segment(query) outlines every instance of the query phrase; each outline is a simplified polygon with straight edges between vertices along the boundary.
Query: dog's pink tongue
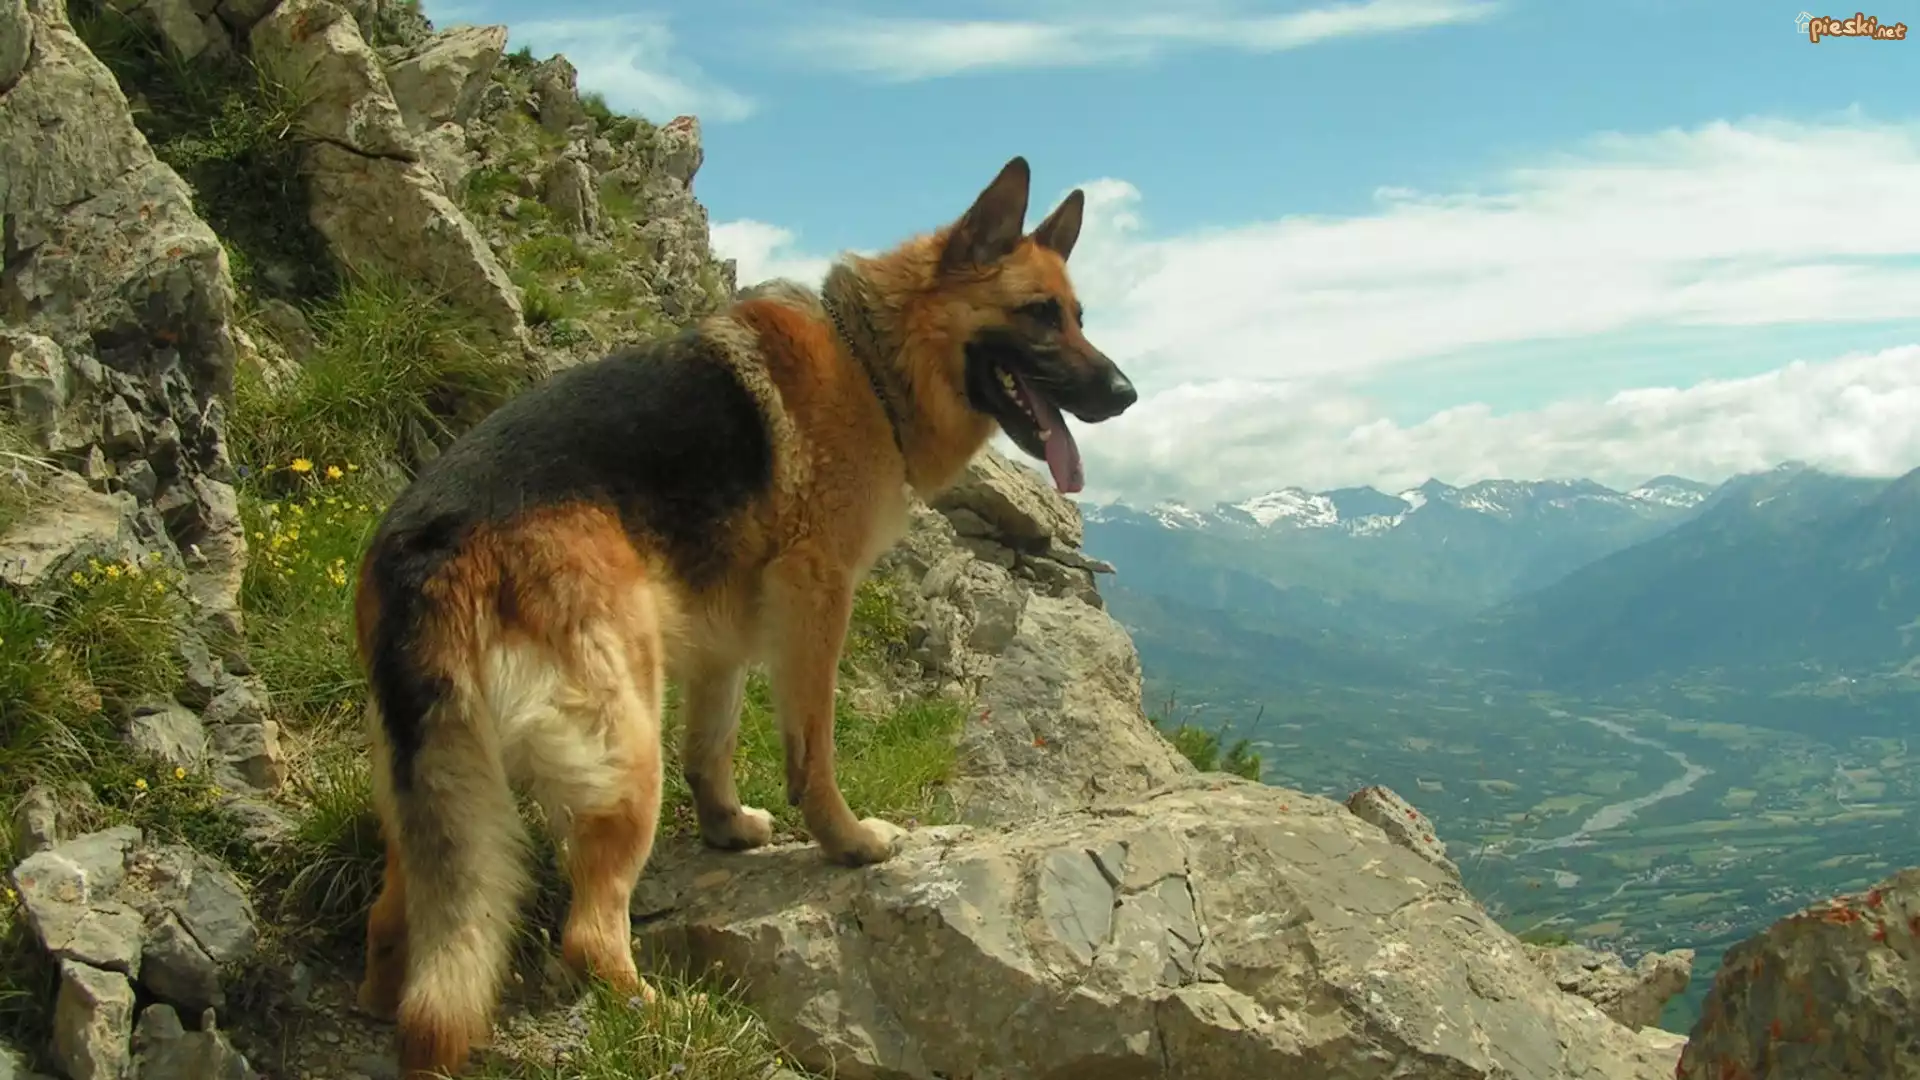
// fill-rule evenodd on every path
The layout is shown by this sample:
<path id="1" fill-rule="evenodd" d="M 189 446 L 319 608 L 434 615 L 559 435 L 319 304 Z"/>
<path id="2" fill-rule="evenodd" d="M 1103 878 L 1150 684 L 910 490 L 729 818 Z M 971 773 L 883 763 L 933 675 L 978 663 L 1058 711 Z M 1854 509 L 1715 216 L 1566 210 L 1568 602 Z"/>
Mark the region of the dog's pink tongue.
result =
<path id="1" fill-rule="evenodd" d="M 1074 438 L 1064 422 L 1056 412 L 1053 425 L 1046 443 L 1046 456 L 1057 490 L 1063 494 L 1075 494 L 1082 490 L 1084 482 L 1083 463 Z"/>
<path id="2" fill-rule="evenodd" d="M 1083 463 L 1075 441 L 1059 410 L 1021 380 L 1021 387 L 1034 414 L 1048 433 L 1045 442 L 1045 455 L 1057 491 L 1063 494 L 1073 494 L 1081 491 L 1084 483 Z"/>

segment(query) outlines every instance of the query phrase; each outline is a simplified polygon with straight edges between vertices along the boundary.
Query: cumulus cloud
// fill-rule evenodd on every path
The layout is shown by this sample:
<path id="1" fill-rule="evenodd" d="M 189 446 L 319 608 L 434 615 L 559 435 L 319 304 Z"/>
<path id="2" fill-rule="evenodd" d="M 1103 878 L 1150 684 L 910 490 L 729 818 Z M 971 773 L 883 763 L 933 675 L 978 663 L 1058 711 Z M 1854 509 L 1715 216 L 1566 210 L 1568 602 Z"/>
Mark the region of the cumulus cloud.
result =
<path id="1" fill-rule="evenodd" d="M 1395 492 L 1433 477 L 1462 484 L 1489 477 L 1585 477 L 1624 488 L 1665 472 L 1712 482 L 1795 458 L 1836 472 L 1890 476 L 1920 465 L 1920 345 L 1813 362 L 1801 361 L 1754 377 L 1624 390 L 1602 399 L 1560 401 L 1542 408 L 1497 415 L 1484 404 L 1458 404 L 1406 426 L 1385 418 L 1365 397 L 1310 383 L 1220 381 L 1179 386 L 1155 396 L 1118 419 L 1084 433 L 1091 502 L 1120 497 L 1139 503 L 1170 497 L 1196 502 L 1231 499 L 1283 484 L 1318 489 L 1367 483 Z"/>
<path id="2" fill-rule="evenodd" d="M 774 278 L 787 278 L 809 285 L 819 285 L 832 261 L 827 257 L 806 253 L 798 248 L 798 236 L 790 229 L 749 219 L 714 224 L 710 229 L 710 245 L 717 258 L 736 260 L 736 284 L 744 287 Z"/>
<path id="3" fill-rule="evenodd" d="M 710 123 L 742 120 L 754 113 L 757 104 L 748 96 L 716 82 L 678 53 L 672 29 L 663 17 L 643 14 L 586 18 L 538 20 L 515 23 L 509 32 L 516 46 L 524 44 L 540 55 L 562 53 L 578 68 L 581 90 L 601 93 L 616 111 L 641 115 L 658 122 L 691 113 Z"/>
<path id="4" fill-rule="evenodd" d="M 1153 236 L 1145 194 L 1118 178 L 1087 182 L 1088 221 L 1072 263 L 1093 339 L 1126 368 L 1144 396 L 1126 417 L 1080 430 L 1091 497 L 1226 499 L 1277 485 L 1412 484 L 1432 475 L 1460 484 L 1489 476 L 1587 476 L 1627 484 L 1670 470 L 1708 480 L 1793 457 L 1847 471 L 1896 472 L 1920 463 L 1920 354 L 1910 349 L 1834 358 L 1839 349 L 1809 351 L 1800 363 L 1756 378 L 1637 389 L 1505 414 L 1470 400 L 1437 400 L 1426 419 L 1390 419 L 1382 402 L 1402 382 L 1437 370 L 1485 377 L 1554 342 L 1591 342 L 1598 363 L 1606 336 L 1677 329 L 1721 334 L 1920 318 L 1920 201 L 1920 125 L 1883 123 L 1852 114 L 1798 122 L 1764 120 L 1596 138 L 1550 159 L 1500 173 L 1476 190 L 1436 193 L 1383 189 L 1370 212 L 1344 217 L 1295 216 L 1184 235 Z"/>
<path id="5" fill-rule="evenodd" d="M 1507 171 L 1482 191 L 1435 194 L 1396 189 L 1378 192 L 1374 212 L 1346 218 L 1293 217 L 1196 235 L 1153 239 L 1145 235 L 1142 192 L 1118 180 L 1088 186 L 1090 228 L 1076 254 L 1076 281 L 1102 309 L 1101 339 L 1132 358 L 1150 383 L 1249 376 L 1357 378 L 1433 356 L 1506 343 L 1579 337 L 1646 326 L 1724 327 L 1911 317 L 1920 269 L 1902 262 L 1920 253 L 1920 205 L 1906 195 L 1920 183 L 1920 124 L 1877 124 L 1853 117 L 1849 123 L 1723 122 L 1642 136 L 1609 135 L 1542 164 Z"/>
<path id="6" fill-rule="evenodd" d="M 1254 52 L 1276 52 L 1359 35 L 1394 33 L 1485 19 L 1499 10 L 1493 0 L 1361 0 L 1278 14 L 1249 11 L 1237 4 L 1199 3 L 1176 15 L 1134 8 L 1121 0 L 1104 0 L 1097 4 L 1053 5 L 1053 12 L 1033 11 L 1023 18 L 958 20 L 905 16 L 860 17 L 807 26 L 789 41 L 796 53 L 814 63 L 894 81 L 914 81 L 994 69 L 1079 67 L 1141 61 L 1175 49 L 1226 48 Z"/>

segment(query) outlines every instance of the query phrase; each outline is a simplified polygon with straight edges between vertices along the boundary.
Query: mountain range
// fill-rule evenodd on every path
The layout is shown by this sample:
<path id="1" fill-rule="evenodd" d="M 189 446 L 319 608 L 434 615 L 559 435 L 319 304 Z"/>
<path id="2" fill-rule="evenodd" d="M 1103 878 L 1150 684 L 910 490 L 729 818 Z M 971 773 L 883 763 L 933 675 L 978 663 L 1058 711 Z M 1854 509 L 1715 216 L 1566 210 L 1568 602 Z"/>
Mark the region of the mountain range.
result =
<path id="1" fill-rule="evenodd" d="M 1084 507 L 1087 551 L 1116 565 L 1113 609 L 1138 635 L 1171 648 L 1251 634 L 1284 672 L 1354 678 L 1356 665 L 1445 665 L 1500 672 L 1521 681 L 1591 689 L 1707 671 L 1796 670 L 1809 674 L 1897 672 L 1913 660 L 1920 613 L 1920 469 L 1895 479 L 1838 476 L 1794 462 L 1715 485 L 1664 475 L 1622 492 L 1588 480 L 1490 480 L 1458 488 L 1435 480 L 1392 495 L 1366 486 L 1318 492 L 1289 488 L 1206 509 L 1168 502 L 1142 509 L 1120 504 Z"/>

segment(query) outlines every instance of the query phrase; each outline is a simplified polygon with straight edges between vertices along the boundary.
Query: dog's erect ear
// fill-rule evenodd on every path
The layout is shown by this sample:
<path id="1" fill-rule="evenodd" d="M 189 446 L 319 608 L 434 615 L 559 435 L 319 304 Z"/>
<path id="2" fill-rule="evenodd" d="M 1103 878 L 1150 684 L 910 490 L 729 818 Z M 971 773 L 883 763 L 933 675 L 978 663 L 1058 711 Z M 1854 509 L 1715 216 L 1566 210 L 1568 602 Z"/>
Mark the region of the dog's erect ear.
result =
<path id="1" fill-rule="evenodd" d="M 1062 260 L 1068 259 L 1080 232 L 1083 216 L 1085 199 L 1083 191 L 1077 188 L 1070 192 L 1066 199 L 1033 230 L 1033 238 L 1037 244 L 1058 254 Z"/>
<path id="2" fill-rule="evenodd" d="M 992 264 L 1012 252 L 1024 234 L 1024 220 L 1029 194 L 1030 170 L 1024 157 L 1016 156 L 1009 161 L 958 221 L 949 236 L 941 255 L 939 267 L 943 273 Z"/>

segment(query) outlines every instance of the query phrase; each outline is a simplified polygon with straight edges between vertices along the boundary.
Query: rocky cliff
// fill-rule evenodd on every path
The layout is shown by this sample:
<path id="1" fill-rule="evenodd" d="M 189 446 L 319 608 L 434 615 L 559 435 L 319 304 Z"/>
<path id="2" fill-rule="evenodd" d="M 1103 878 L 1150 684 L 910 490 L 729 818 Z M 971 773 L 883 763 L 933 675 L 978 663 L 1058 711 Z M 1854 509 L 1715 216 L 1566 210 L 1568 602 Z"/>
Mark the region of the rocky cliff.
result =
<path id="1" fill-rule="evenodd" d="M 350 1006 L 379 850 L 368 807 L 346 584 L 366 530 L 406 472 L 477 415 L 545 372 L 712 311 L 733 293 L 732 268 L 712 258 L 692 184 L 703 162 L 697 121 L 623 118 L 579 90 L 567 60 L 507 53 L 503 27 L 432 28 L 411 6 L 386 0 L 0 0 L 0 361 L 0 796 L 9 812 L 8 889 L 0 909 L 0 1078 L 39 1070 L 75 1080 L 391 1076 L 388 1031 Z M 553 971 L 554 880 L 529 915 L 518 984 L 479 1072 L 498 1077 L 1160 1077 L 1645 1078 L 1672 1076 L 1679 1040 L 1646 1026 L 1685 977 L 1685 954 L 1641 962 L 1523 947 L 1470 897 L 1425 818 L 1381 788 L 1343 804 L 1193 769 L 1143 715 L 1137 652 L 1104 609 L 1076 510 L 1027 470 L 988 453 L 914 527 L 862 590 L 845 668 L 839 735 L 850 801 L 914 826 L 898 857 L 862 872 L 826 867 L 782 815 L 787 843 L 739 856 L 692 845 L 684 792 L 669 791 L 668 832 L 635 900 L 639 943 L 669 992 L 650 1010 L 570 985 Z M 748 799 L 778 806 L 779 754 L 759 681 L 748 691 L 739 767 Z"/>

